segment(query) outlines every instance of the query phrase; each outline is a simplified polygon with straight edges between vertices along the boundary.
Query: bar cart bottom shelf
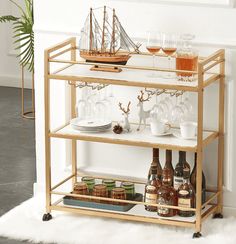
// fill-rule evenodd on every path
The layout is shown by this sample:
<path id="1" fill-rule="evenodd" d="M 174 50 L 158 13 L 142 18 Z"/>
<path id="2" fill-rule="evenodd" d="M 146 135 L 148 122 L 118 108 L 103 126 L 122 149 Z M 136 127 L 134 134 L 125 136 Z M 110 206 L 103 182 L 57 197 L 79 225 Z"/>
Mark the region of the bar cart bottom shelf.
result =
<path id="1" fill-rule="evenodd" d="M 188 217 L 182 217 L 176 216 L 167 218 L 158 216 L 156 212 L 150 212 L 145 210 L 143 205 L 136 205 L 127 212 L 123 212 L 100 209 L 94 209 L 82 207 L 64 205 L 62 202 L 58 204 L 54 204 L 50 206 L 51 211 L 52 210 L 70 212 L 79 214 L 84 215 L 102 217 L 106 217 L 115 219 L 126 220 L 161 224 L 186 227 L 194 228 L 196 223 L 196 216 Z M 216 205 L 207 205 L 202 211 L 202 219 L 205 219 L 216 211 L 217 207 Z"/>

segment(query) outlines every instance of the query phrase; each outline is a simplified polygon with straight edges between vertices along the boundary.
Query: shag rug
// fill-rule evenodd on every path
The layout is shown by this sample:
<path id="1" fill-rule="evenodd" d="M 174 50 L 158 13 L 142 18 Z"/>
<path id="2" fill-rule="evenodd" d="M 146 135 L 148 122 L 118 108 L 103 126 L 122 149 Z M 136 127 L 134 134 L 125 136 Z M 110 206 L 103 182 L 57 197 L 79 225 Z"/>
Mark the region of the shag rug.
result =
<path id="1" fill-rule="evenodd" d="M 208 219 L 203 225 L 202 238 L 196 239 L 192 239 L 193 229 L 187 229 L 179 227 L 171 227 L 159 225 L 120 221 L 95 217 L 87 217 L 65 213 L 57 212 L 52 212 L 53 219 L 47 222 L 42 222 L 42 216 L 45 211 L 44 204 L 44 199 L 40 196 L 31 199 L 14 208 L 0 218 L 0 236 L 39 243 L 78 244 L 146 244 L 161 243 L 182 244 L 186 243 L 191 244 L 236 244 L 236 218 L 232 217 L 228 217 L 223 219 Z"/>

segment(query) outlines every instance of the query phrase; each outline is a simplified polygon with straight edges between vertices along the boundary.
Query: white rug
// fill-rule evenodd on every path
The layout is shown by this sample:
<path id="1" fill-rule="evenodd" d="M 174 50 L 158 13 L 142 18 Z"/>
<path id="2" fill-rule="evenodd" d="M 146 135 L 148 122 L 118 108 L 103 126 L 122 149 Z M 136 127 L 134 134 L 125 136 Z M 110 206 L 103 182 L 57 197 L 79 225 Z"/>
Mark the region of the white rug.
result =
<path id="1" fill-rule="evenodd" d="M 36 197 L 27 201 L 13 209 L 0 218 L 0 236 L 23 240 L 29 240 L 33 242 L 69 244 L 153 244 L 161 243 L 182 244 L 208 244 L 212 243 L 217 244 L 236 244 L 236 218 L 231 217 L 219 220 L 208 219 L 203 225 L 202 238 L 198 239 L 192 239 L 193 230 L 179 227 L 170 227 L 158 225 L 119 221 L 107 219 L 91 217 L 87 217 L 65 213 L 53 212 L 53 220 L 46 222 L 41 221 L 44 210 L 44 201 L 42 197 Z"/>

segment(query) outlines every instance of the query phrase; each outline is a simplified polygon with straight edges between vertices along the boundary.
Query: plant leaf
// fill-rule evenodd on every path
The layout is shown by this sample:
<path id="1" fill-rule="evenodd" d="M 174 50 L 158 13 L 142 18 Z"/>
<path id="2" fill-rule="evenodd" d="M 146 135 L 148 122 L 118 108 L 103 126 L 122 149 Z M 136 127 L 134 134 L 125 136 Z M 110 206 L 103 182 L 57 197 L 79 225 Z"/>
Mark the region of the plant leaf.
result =
<path id="1" fill-rule="evenodd" d="M 7 15 L 5 16 L 0 16 L 0 23 L 10 22 L 14 22 L 18 20 L 19 20 L 19 18 L 11 15 Z"/>

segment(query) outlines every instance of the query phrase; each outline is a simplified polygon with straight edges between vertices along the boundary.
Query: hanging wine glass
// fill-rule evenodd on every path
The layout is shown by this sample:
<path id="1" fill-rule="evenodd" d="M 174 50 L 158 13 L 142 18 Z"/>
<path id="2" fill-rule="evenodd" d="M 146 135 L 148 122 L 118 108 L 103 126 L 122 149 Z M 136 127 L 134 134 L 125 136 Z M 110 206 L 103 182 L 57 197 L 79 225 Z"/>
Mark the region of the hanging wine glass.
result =
<path id="1" fill-rule="evenodd" d="M 173 124 L 179 125 L 181 121 L 182 122 L 183 121 L 184 113 L 184 112 L 182 108 L 178 103 L 178 98 L 176 95 L 176 103 L 171 113 L 171 120 Z"/>
<path id="2" fill-rule="evenodd" d="M 81 99 L 78 100 L 76 104 L 76 109 L 77 117 L 80 119 L 78 120 L 83 120 L 88 118 L 89 108 L 89 106 L 87 100 L 87 87 L 85 87 L 85 88 L 81 90 Z"/>
<path id="3" fill-rule="evenodd" d="M 99 120 L 105 120 L 106 118 L 106 105 L 102 102 L 101 95 L 101 91 L 97 91 L 96 102 L 94 108 L 95 114 L 95 118 Z"/>
<path id="4" fill-rule="evenodd" d="M 156 91 L 155 104 L 152 109 L 150 113 L 150 117 L 151 121 L 159 121 L 163 119 L 164 115 L 164 111 L 162 107 L 162 105 L 161 107 L 158 101 L 158 91 Z"/>
<path id="5" fill-rule="evenodd" d="M 162 97 L 159 103 L 159 107 L 160 105 L 163 111 L 163 118 L 169 120 L 169 110 L 170 112 L 168 105 L 165 100 L 165 95 L 163 94 L 161 95 Z"/>

